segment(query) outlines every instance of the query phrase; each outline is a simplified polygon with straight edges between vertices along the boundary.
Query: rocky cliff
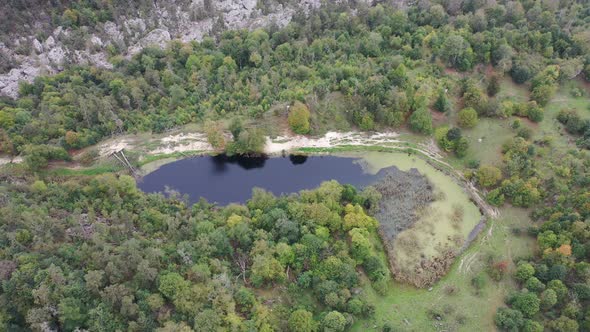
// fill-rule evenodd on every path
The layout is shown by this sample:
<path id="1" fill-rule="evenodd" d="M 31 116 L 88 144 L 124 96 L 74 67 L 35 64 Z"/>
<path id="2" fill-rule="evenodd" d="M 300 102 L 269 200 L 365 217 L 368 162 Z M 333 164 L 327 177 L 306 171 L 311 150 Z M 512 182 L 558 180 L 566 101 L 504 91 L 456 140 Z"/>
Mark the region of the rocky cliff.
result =
<path id="1" fill-rule="evenodd" d="M 0 42 L 0 60 L 3 64 L 0 68 L 0 94 L 15 98 L 18 93 L 18 85 L 21 80 L 30 82 L 39 75 L 56 73 L 69 64 L 90 64 L 100 67 L 108 68 L 112 67 L 108 60 L 109 54 L 117 53 L 129 57 L 148 46 L 164 47 L 171 39 L 178 39 L 184 41 L 200 40 L 224 29 L 253 29 L 274 24 L 279 27 L 286 25 L 296 13 L 306 13 L 321 6 L 320 0 L 304 0 L 292 2 L 283 1 L 231 0 L 214 1 L 210 0 L 184 0 L 162 1 L 155 0 L 148 4 L 149 8 L 136 16 L 127 13 L 94 25 L 84 25 L 75 27 L 53 26 L 47 23 L 45 29 L 50 32 L 32 34 L 3 31 L 4 43 Z M 28 22 L 32 29 L 40 23 Z"/>

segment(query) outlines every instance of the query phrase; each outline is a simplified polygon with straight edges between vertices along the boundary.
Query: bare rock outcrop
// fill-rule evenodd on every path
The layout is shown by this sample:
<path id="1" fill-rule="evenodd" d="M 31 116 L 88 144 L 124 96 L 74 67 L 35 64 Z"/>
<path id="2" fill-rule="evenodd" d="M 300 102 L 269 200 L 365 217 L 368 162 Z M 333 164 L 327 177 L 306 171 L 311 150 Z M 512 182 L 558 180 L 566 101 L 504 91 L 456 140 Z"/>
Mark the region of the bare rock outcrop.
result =
<path id="1" fill-rule="evenodd" d="M 147 35 L 141 39 L 140 39 L 138 43 L 130 47 L 127 52 L 128 56 L 132 56 L 140 52 L 143 48 L 150 47 L 155 47 L 164 48 L 171 39 L 170 33 L 166 30 L 162 29 L 154 29 Z"/>
<path id="2" fill-rule="evenodd" d="M 16 98 L 20 81 L 32 82 L 37 75 L 54 73 L 62 70 L 68 64 L 88 64 L 105 68 L 113 67 L 108 61 L 107 48 L 114 47 L 128 57 L 138 53 L 147 46 L 165 47 L 170 40 L 177 39 L 185 42 L 202 39 L 215 33 L 220 33 L 219 29 L 254 29 L 274 24 L 280 27 L 287 25 L 295 13 L 308 13 L 322 5 L 321 0 L 304 0 L 285 5 L 273 2 L 262 10 L 258 5 L 258 0 L 222 0 L 218 1 L 206 0 L 174 0 L 170 1 L 154 1 L 152 8 L 136 17 L 119 17 L 92 27 L 77 27 L 88 32 L 83 42 L 72 43 L 73 30 L 59 26 L 44 40 L 39 40 L 37 35 L 23 36 L 16 36 L 10 39 L 20 41 L 2 54 L 11 65 L 3 73 L 0 65 L 0 94 Z M 26 52 L 14 52 L 17 46 Z M 0 51 L 6 46 L 0 43 Z"/>

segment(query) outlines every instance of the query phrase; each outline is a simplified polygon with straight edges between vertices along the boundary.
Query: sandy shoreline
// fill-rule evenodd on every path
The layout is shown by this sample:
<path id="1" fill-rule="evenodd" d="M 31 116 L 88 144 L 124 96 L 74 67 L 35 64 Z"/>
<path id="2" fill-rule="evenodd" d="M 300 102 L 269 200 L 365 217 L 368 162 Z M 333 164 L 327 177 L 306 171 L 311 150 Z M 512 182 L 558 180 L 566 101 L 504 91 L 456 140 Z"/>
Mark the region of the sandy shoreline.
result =
<path id="1" fill-rule="evenodd" d="M 400 143 L 398 139 L 399 134 L 394 132 L 389 132 L 369 134 L 358 132 L 329 132 L 322 136 L 314 137 L 287 134 L 273 138 L 267 137 L 264 152 L 268 154 L 273 154 L 305 147 L 322 148 L 330 148 L 343 145 L 353 145 L 364 146 Z M 108 156 L 112 153 L 127 149 L 133 150 L 141 147 L 141 145 L 148 146 L 151 148 L 142 149 L 147 155 L 171 154 L 177 152 L 187 152 L 191 151 L 214 152 L 215 150 L 208 142 L 205 134 L 199 133 L 182 133 L 170 135 L 160 138 L 154 138 L 147 141 L 139 141 L 124 137 L 107 141 L 99 145 L 99 151 L 101 156 Z"/>

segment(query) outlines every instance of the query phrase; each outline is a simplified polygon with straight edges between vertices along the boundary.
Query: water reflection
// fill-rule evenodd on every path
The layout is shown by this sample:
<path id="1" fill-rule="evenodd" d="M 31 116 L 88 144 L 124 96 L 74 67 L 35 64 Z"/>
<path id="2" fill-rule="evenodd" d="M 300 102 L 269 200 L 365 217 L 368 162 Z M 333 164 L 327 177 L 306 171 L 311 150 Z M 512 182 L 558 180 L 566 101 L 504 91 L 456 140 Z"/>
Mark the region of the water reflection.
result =
<path id="1" fill-rule="evenodd" d="M 219 155 L 184 159 L 165 165 L 144 177 L 138 185 L 145 192 L 163 192 L 167 186 L 183 194 L 188 194 L 191 202 L 197 202 L 201 196 L 209 201 L 224 204 L 235 202 L 244 202 L 251 197 L 252 188 L 259 187 L 272 192 L 276 195 L 291 193 L 306 189 L 311 189 L 316 187 L 324 181 L 333 180 L 358 186 L 364 186 L 374 181 L 377 176 L 364 173 L 363 169 L 354 158 L 327 156 L 319 157 L 315 156 L 291 155 L 287 158 L 250 157 Z"/>
<path id="2" fill-rule="evenodd" d="M 215 169 L 218 170 L 223 171 L 227 170 L 227 164 L 235 164 L 246 170 L 258 168 L 263 168 L 269 156 L 264 155 L 256 156 L 243 156 L 237 155 L 229 156 L 225 154 L 220 154 L 215 156 L 210 157 Z"/>
<path id="3" fill-rule="evenodd" d="M 304 164 L 307 160 L 308 156 L 304 155 L 297 155 L 291 154 L 290 156 L 289 154 L 289 159 L 293 165 L 297 165 Z"/>

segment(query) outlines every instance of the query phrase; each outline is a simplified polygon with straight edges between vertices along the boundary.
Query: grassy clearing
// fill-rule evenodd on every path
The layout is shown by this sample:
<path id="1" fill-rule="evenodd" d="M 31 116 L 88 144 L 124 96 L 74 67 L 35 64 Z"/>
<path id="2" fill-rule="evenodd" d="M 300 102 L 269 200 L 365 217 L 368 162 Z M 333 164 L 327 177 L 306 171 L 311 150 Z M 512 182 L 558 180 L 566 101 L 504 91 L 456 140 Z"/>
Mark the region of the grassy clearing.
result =
<path id="1" fill-rule="evenodd" d="M 466 158 L 462 160 L 477 159 L 483 164 L 492 164 L 500 166 L 501 162 L 501 152 L 502 144 L 514 136 L 514 131 L 510 126 L 512 121 L 508 119 L 496 119 L 484 118 L 480 120 L 475 128 L 463 130 L 463 135 L 469 140 L 469 147 Z"/>
<path id="2" fill-rule="evenodd" d="M 517 118 L 515 117 L 507 119 L 487 118 L 480 118 L 476 127 L 471 129 L 462 129 L 464 138 L 465 136 L 469 142 L 469 148 L 466 157 L 460 160 L 451 160 L 451 163 L 456 166 L 462 166 L 466 161 L 474 159 L 479 161 L 483 164 L 494 164 L 499 166 L 501 162 L 501 145 L 514 136 L 515 132 L 511 127 L 511 123 Z M 524 102 L 528 101 L 529 95 L 528 86 L 515 84 L 508 76 L 501 79 L 501 90 L 495 98 L 499 100 L 508 99 L 517 102 Z M 449 124 L 457 122 L 457 111 L 451 113 Z M 529 121 L 522 120 L 522 125 L 532 127 Z"/>
<path id="3" fill-rule="evenodd" d="M 195 155 L 199 155 L 203 153 L 203 151 L 193 150 L 195 151 L 177 152 L 166 154 L 145 155 L 139 162 L 138 160 L 137 166 L 144 166 L 150 163 L 161 160 L 168 159 L 177 159 L 195 156 Z"/>
<path id="4" fill-rule="evenodd" d="M 83 168 L 57 168 L 48 170 L 47 173 L 54 176 L 91 176 L 108 173 L 117 172 L 123 168 L 117 166 L 111 165 L 98 165 L 93 167 Z"/>
<path id="5" fill-rule="evenodd" d="M 359 151 L 376 152 L 404 152 L 412 154 L 417 152 L 412 148 L 416 148 L 416 145 L 409 143 L 403 143 L 405 144 L 395 147 L 373 146 L 346 145 L 342 145 L 333 147 L 305 147 L 299 148 L 293 151 L 297 153 L 310 153 L 308 154 L 317 153 L 342 153 Z"/>
<path id="6" fill-rule="evenodd" d="M 517 286 L 507 276 L 499 282 L 492 281 L 485 272 L 488 258 L 515 260 L 519 257 L 530 256 L 535 240 L 525 235 L 517 237 L 513 232 L 514 228 L 525 229 L 529 223 L 526 210 L 505 207 L 501 218 L 490 223 L 470 248 L 457 258 L 450 272 L 429 290 L 416 288 L 403 284 L 391 282 L 388 293 L 384 296 L 377 295 L 371 287 L 368 280 L 363 280 L 365 296 L 376 306 L 375 317 L 355 322 L 352 331 L 380 331 L 384 323 L 388 322 L 401 331 L 439 331 L 443 330 L 470 331 L 495 331 L 493 319 L 496 309 L 503 304 L 504 297 Z M 471 279 L 481 273 L 486 281 L 484 288 L 478 292 L 471 284 Z M 434 319 L 435 315 L 441 316 L 441 320 Z M 515 268 L 511 263 L 510 270 Z"/>
<path id="7" fill-rule="evenodd" d="M 502 100 L 506 98 L 518 102 L 525 102 L 529 100 L 530 93 L 528 85 L 517 84 L 508 76 L 504 76 L 500 81 L 500 85 L 501 87 L 499 92 L 497 95 L 498 100 Z"/>
<path id="8" fill-rule="evenodd" d="M 549 137 L 553 138 L 552 143 L 555 148 L 567 148 L 568 146 L 575 145 L 575 138 L 565 132 L 563 126 L 558 122 L 556 118 L 559 112 L 563 109 L 576 109 L 579 115 L 584 119 L 590 119 L 590 101 L 588 88 L 581 82 L 577 80 L 572 80 L 561 86 L 554 97 L 545 108 L 545 115 L 544 120 L 540 123 L 538 128 L 535 132 L 535 139 L 540 139 L 544 137 Z M 571 92 L 575 87 L 584 91 L 585 95 L 580 97 L 572 97 Z"/>

